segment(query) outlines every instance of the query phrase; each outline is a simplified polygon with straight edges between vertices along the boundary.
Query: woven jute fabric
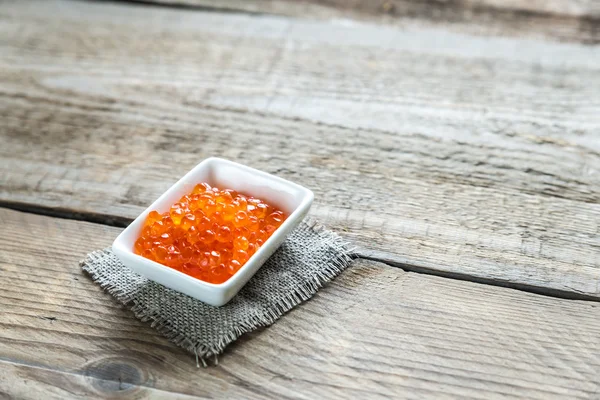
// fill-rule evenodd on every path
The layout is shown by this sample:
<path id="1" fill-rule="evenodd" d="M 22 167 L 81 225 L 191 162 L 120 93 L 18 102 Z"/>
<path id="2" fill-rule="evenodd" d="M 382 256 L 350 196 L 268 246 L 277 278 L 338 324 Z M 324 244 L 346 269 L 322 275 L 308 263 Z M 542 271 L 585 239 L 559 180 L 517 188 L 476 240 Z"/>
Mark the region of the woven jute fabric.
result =
<path id="1" fill-rule="evenodd" d="M 349 246 L 336 234 L 323 228 L 313 221 L 304 221 L 289 236 L 281 246 L 232 300 L 222 307 L 215 307 L 146 279 L 123 265 L 109 248 L 90 253 L 81 263 L 83 270 L 90 274 L 91 278 L 120 302 L 130 307 L 135 315 L 143 321 L 147 321 L 174 343 L 186 349 L 203 363 L 223 352 L 226 346 L 245 333 L 272 324 L 286 312 L 314 295 L 321 287 L 339 274 L 348 266 L 351 259 Z"/>

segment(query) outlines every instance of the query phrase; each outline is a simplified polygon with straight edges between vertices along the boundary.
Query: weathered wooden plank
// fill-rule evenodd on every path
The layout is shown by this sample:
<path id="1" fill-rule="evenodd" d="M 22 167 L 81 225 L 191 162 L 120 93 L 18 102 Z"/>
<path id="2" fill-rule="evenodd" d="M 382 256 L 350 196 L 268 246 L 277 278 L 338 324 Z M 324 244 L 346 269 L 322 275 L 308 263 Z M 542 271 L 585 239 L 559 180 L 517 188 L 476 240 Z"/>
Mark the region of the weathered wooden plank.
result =
<path id="1" fill-rule="evenodd" d="M 26 2 L 2 8 L 0 47 L 3 57 L 0 72 L 1 200 L 131 219 L 179 177 L 206 156 L 221 155 L 299 182 L 313 189 L 318 197 L 312 214 L 381 258 L 412 268 L 599 297 L 600 143 L 599 139 L 600 54 L 596 47 L 518 39 L 470 37 L 414 26 L 402 29 L 355 23 L 350 25 L 278 18 L 138 7 L 130 5 L 50 2 Z"/>
<path id="2" fill-rule="evenodd" d="M 359 261 L 308 302 L 295 309 L 271 327 L 243 338 L 224 353 L 217 367 L 197 370 L 193 357 L 176 348 L 118 304 L 82 273 L 77 264 L 87 251 L 107 245 L 121 230 L 101 225 L 41 216 L 0 209 L 0 220 L 3 227 L 0 242 L 0 386 L 3 392 L 19 397 L 44 391 L 66 397 L 84 396 L 93 393 L 105 396 L 116 394 L 160 397 L 162 393 L 233 398 L 435 398 L 595 398 L 600 392 L 600 341 L 600 304 L 552 298 L 504 288 L 411 273 L 377 263 Z"/>
<path id="3" fill-rule="evenodd" d="M 557 1 L 549 0 L 534 1 L 526 0 L 478 0 L 444 1 L 386 0 L 385 1 L 359 0 L 352 1 L 344 0 L 194 0 L 144 0 L 143 3 L 197 9 L 270 14 L 306 18 L 335 19 L 357 19 L 380 24 L 396 25 L 417 22 L 422 25 L 441 26 L 452 31 L 480 35 L 526 37 L 541 37 L 563 41 L 570 41 L 599 44 L 600 36 L 597 27 L 600 22 L 600 2 L 593 0 Z"/>

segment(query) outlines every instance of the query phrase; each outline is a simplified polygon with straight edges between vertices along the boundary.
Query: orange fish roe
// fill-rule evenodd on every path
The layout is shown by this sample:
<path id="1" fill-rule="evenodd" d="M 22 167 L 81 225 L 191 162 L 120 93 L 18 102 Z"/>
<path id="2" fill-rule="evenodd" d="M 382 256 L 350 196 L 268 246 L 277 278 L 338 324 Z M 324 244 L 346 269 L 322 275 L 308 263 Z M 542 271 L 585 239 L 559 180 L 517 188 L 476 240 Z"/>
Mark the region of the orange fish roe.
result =
<path id="1" fill-rule="evenodd" d="M 241 268 L 244 264 L 285 220 L 287 216 L 281 211 L 259 199 L 242 195 L 233 190 L 222 190 L 205 183 L 199 183 L 191 193 L 185 195 L 166 212 L 161 214 L 156 211 L 151 211 L 134 246 L 135 253 L 204 281 L 218 284 L 226 281 Z"/>

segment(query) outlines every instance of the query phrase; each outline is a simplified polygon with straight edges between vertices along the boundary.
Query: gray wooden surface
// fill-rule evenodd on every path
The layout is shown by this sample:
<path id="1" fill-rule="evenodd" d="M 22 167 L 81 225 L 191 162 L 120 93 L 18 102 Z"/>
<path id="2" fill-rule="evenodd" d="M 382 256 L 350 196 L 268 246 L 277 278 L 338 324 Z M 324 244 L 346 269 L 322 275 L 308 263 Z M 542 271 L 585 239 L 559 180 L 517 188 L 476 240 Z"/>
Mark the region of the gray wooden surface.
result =
<path id="1" fill-rule="evenodd" d="M 0 207 L 0 365 L 0 397 L 16 398 L 113 396 L 158 398 L 183 396 L 265 398 L 424 398 L 600 398 L 600 305 L 600 65 L 598 1 L 473 1 L 452 2 L 233 1 L 189 0 L 157 4 L 53 0 L 0 3 Z M 304 184 L 317 194 L 312 215 L 357 245 L 363 260 L 311 300 L 268 329 L 249 335 L 225 353 L 218 367 L 197 371 L 193 360 L 115 303 L 79 271 L 77 263 L 88 251 L 110 244 L 121 228 L 198 161 L 213 154 L 226 157 Z"/>
<path id="2" fill-rule="evenodd" d="M 306 185 L 317 193 L 313 215 L 365 248 L 369 256 L 413 270 L 473 278 L 544 292 L 599 299 L 600 142 L 599 133 L 600 50 L 595 46 L 527 39 L 468 36 L 413 25 L 400 29 L 353 22 L 343 23 L 105 3 L 27 2 L 4 8 L 2 52 L 6 62 L 1 72 L 3 129 L 1 202 L 65 209 L 80 214 L 101 214 L 112 220 L 132 218 L 201 159 L 214 154 L 234 159 Z"/>
<path id="3" fill-rule="evenodd" d="M 376 398 L 478 398 L 525 397 L 535 399 L 570 398 L 594 399 L 600 395 L 598 372 L 600 365 L 600 303 L 566 300 L 486 285 L 407 272 L 378 263 L 358 260 L 348 271 L 306 303 L 291 312 L 273 326 L 245 337 L 220 357 L 219 366 L 198 370 L 192 357 L 170 343 L 98 289 L 77 266 L 79 258 L 91 248 L 106 247 L 121 229 L 97 224 L 41 216 L 0 209 L 0 222 L 12 236 L 0 236 L 0 372 L 0 388 L 11 397 L 42 398 L 47 392 L 62 397 L 121 394 L 135 398 L 182 394 L 216 398 Z"/>

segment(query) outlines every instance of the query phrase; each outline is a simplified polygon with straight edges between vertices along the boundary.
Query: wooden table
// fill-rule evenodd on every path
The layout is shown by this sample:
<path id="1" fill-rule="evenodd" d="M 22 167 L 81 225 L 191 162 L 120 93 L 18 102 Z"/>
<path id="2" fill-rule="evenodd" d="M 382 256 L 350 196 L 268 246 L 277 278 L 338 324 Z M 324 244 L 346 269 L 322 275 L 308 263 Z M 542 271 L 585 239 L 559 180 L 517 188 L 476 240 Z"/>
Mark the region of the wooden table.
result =
<path id="1" fill-rule="evenodd" d="M 600 399 L 600 2 L 593 0 L 419 2 L 411 1 L 166 0 L 161 3 L 38 0 L 0 3 L 0 398 L 185 398 L 195 396 L 214 398 L 467 398 Z M 361 256 L 345 274 L 272 326 L 244 337 L 224 352 L 217 367 L 197 369 L 194 359 L 121 307 L 79 270 L 78 262 L 89 251 L 107 246 L 128 222 L 191 167 L 212 154 L 229 158 L 309 186 L 317 195 L 312 215 L 357 245 Z"/>

